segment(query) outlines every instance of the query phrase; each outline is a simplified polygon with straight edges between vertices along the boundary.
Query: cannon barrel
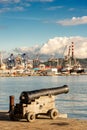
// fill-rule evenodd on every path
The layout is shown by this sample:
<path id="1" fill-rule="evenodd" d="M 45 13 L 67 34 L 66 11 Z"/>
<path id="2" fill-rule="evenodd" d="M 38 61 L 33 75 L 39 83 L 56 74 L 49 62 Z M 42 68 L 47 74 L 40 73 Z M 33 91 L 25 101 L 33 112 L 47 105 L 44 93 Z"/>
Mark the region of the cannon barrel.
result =
<path id="1" fill-rule="evenodd" d="M 64 86 L 53 88 L 47 88 L 38 90 L 28 91 L 23 91 L 20 96 L 20 103 L 22 103 L 26 104 L 30 103 L 41 96 L 54 95 L 56 95 L 64 93 L 68 93 L 69 91 L 69 89 L 67 85 L 64 85 Z"/>

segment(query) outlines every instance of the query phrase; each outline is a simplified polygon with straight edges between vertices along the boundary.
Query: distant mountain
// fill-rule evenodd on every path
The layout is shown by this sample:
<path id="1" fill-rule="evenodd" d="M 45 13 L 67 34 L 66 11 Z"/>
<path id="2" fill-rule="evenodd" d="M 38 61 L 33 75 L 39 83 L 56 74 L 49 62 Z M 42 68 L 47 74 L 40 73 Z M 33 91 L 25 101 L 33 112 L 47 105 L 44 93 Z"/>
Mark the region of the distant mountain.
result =
<path id="1" fill-rule="evenodd" d="M 87 58 L 83 58 L 85 59 L 78 59 L 81 65 L 84 65 L 82 66 L 87 67 Z"/>

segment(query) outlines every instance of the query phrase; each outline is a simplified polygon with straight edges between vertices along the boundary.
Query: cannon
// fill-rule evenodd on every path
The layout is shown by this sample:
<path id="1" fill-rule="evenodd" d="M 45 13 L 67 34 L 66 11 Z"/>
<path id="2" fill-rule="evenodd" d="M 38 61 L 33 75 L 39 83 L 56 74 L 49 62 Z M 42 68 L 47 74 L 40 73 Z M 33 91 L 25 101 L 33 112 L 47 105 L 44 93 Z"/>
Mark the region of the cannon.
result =
<path id="1" fill-rule="evenodd" d="M 64 86 L 52 88 L 47 88 L 38 90 L 28 91 L 23 91 L 20 96 L 19 99 L 19 103 L 15 105 L 14 104 L 13 96 L 11 97 L 10 95 L 10 105 L 9 116 L 11 120 L 14 120 L 27 119 L 28 122 L 32 122 L 40 115 L 46 115 L 52 119 L 56 119 L 58 117 L 64 117 L 68 114 L 60 114 L 58 110 L 56 109 L 55 100 L 55 96 L 61 94 L 70 92 L 69 91 L 69 89 L 67 85 L 64 85 Z"/>

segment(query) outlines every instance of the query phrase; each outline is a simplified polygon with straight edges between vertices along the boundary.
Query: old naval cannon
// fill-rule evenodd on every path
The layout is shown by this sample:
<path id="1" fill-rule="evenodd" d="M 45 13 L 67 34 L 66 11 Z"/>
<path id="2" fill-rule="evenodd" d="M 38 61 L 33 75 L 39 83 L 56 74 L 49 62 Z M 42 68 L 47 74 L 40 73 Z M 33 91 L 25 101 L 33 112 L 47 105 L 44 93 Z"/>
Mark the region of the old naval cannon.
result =
<path id="1" fill-rule="evenodd" d="M 64 86 L 53 88 L 49 88 L 37 90 L 29 91 L 23 91 L 21 94 L 19 100 L 21 101 L 18 104 L 14 105 L 14 96 L 10 96 L 9 115 L 10 119 L 12 120 L 27 119 L 28 122 L 33 122 L 36 118 L 37 117 L 40 115 L 46 115 L 50 117 L 52 119 L 56 119 L 58 117 L 64 117 L 68 114 L 60 114 L 56 108 L 55 103 L 55 96 L 61 94 L 70 92 L 69 91 L 69 89 L 67 85 L 64 85 Z"/>

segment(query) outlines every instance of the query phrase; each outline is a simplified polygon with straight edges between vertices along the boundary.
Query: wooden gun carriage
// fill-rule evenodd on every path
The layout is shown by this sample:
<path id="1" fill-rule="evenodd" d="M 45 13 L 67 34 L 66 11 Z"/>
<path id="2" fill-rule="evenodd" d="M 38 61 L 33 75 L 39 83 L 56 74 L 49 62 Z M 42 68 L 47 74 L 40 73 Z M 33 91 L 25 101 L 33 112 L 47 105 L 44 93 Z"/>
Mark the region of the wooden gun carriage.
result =
<path id="1" fill-rule="evenodd" d="M 26 119 L 28 120 L 26 121 L 33 122 L 38 115 L 46 115 L 50 117 L 52 119 L 56 119 L 56 118 L 61 116 L 61 115 L 56 108 L 55 103 L 55 96 L 59 94 L 66 93 L 68 93 L 69 89 L 67 85 L 64 85 L 64 86 L 53 88 L 49 88 L 37 90 L 31 91 L 25 91 L 21 93 L 20 98 L 20 102 L 18 104 L 14 105 L 14 99 L 11 95 L 10 98 L 10 108 L 9 113 L 11 121 L 12 120 Z"/>

